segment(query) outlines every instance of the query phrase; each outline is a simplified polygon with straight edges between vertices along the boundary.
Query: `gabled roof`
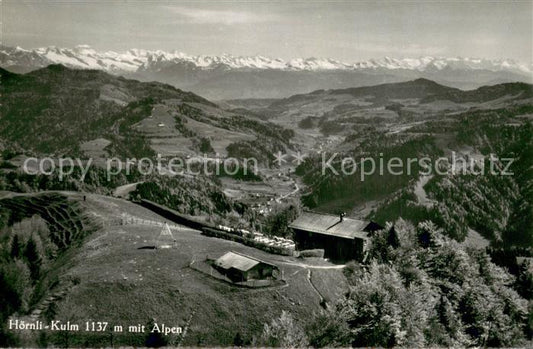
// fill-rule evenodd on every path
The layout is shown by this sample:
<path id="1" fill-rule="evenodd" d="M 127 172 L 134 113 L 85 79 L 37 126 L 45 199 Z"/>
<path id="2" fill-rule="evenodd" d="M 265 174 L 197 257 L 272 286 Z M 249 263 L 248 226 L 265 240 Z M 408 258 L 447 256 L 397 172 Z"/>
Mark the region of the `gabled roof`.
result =
<path id="1" fill-rule="evenodd" d="M 371 222 L 353 219 L 344 217 L 341 222 L 339 215 L 333 215 L 309 212 L 304 212 L 294 221 L 289 226 L 290 228 L 321 234 L 336 236 L 350 239 L 359 238 L 363 239 L 368 237 L 368 233 L 365 230 Z"/>
<path id="2" fill-rule="evenodd" d="M 229 269 L 233 268 L 242 271 L 247 271 L 251 269 L 260 263 L 269 264 L 253 257 L 237 253 L 238 252 L 228 252 L 222 256 L 215 261 L 215 265 L 224 269 Z"/>

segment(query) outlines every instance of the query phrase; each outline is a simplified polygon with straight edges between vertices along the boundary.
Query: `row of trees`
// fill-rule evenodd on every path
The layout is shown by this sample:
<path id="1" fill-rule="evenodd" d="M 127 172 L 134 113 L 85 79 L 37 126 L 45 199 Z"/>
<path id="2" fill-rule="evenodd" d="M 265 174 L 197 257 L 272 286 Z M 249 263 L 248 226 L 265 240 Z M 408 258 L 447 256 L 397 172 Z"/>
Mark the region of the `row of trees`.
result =
<path id="1" fill-rule="evenodd" d="M 37 175 L 22 173 L 14 171 L 4 172 L 0 172 L 0 190 L 19 192 L 34 192 L 52 190 L 83 191 L 105 194 L 111 194 L 116 187 L 122 185 L 140 180 L 143 177 L 134 166 L 128 173 L 125 170 L 115 175 L 108 176 L 106 169 L 93 165 L 88 169 L 83 177 L 84 172 L 80 167 L 76 166 L 72 168 L 68 167 L 63 169 L 64 173 L 60 173 L 58 167 L 50 174 L 37 174 Z"/>
<path id="2" fill-rule="evenodd" d="M 136 190 L 129 195 L 134 199 L 147 199 L 165 205 L 182 213 L 193 215 L 224 216 L 235 209 L 240 210 L 224 194 L 218 186 L 207 178 L 198 177 L 194 178 L 178 177 L 165 177 L 161 176 L 146 182 L 138 184 Z"/>

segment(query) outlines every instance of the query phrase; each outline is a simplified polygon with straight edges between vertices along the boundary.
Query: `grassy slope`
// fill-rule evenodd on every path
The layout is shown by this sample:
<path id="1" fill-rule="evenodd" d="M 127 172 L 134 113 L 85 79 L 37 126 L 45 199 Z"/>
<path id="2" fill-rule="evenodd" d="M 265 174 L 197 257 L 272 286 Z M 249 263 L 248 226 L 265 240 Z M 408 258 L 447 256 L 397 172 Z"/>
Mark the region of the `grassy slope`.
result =
<path id="1" fill-rule="evenodd" d="M 25 75 L 12 74 L 0 69 L 3 82 L 0 89 L 4 99 L 1 110 L 4 117 L 0 125 L 1 137 L 26 150 L 48 153 L 77 153 L 79 141 L 85 141 L 104 136 L 110 138 L 114 137 L 115 148 L 122 146 L 115 132 L 120 130 L 121 136 L 129 136 L 129 148 L 136 139 L 129 131 L 129 126 L 148 114 L 154 99 L 160 98 L 180 98 L 184 101 L 198 101 L 204 103 L 210 103 L 199 97 L 162 84 L 152 83 L 142 83 L 132 80 L 117 78 L 99 71 L 81 71 L 68 69 L 59 65 L 53 65 Z M 119 100 L 108 96 L 120 96 Z"/>
<path id="2" fill-rule="evenodd" d="M 272 255 L 229 241 L 205 237 L 198 232 L 184 228 L 173 232 L 179 247 L 171 250 L 137 250 L 139 246 L 153 244 L 153 238 L 159 235 L 161 227 L 145 225 L 117 225 L 123 212 L 139 218 L 160 221 L 164 219 L 143 208 L 126 201 L 95 195 L 88 195 L 87 201 L 82 203 L 86 213 L 105 224 L 104 228 L 91 235 L 69 260 L 65 261 L 68 271 L 65 276 L 72 275 L 80 280 L 58 304 L 55 319 L 80 323 L 91 320 L 123 325 L 145 324 L 152 318 L 172 326 L 184 326 L 192 314 L 189 331 L 182 345 L 232 345 L 236 334 L 247 340 L 260 333 L 264 324 L 279 316 L 282 309 L 289 310 L 299 322 L 305 322 L 319 307 L 319 299 L 307 279 L 306 271 L 299 267 L 282 262 L 299 262 L 292 258 Z M 234 250 L 252 255 L 279 264 L 290 286 L 275 289 L 255 290 L 236 288 L 187 267 L 191 261 L 223 253 L 228 250 Z M 110 345 L 110 334 L 87 335 L 81 332 L 69 334 L 68 345 Z M 114 334 L 114 345 L 144 345 L 144 336 Z M 327 278 L 331 275 L 331 283 L 339 278 L 339 270 L 322 270 L 315 275 L 320 277 L 319 287 L 328 284 Z M 50 342 L 60 345 L 65 343 L 65 335 L 48 338 Z M 79 194 L 68 194 L 79 201 Z M 329 290 L 325 287 L 321 292 L 328 294 Z"/>
<path id="3" fill-rule="evenodd" d="M 153 156 L 155 150 L 164 156 L 169 155 L 196 153 L 202 154 L 207 151 L 198 146 L 202 141 L 213 141 L 213 149 L 207 148 L 208 152 L 217 152 L 226 156 L 226 147 L 233 143 L 250 142 L 258 138 L 263 145 L 277 149 L 287 146 L 292 132 L 261 121 L 250 115 L 243 115 L 227 112 L 201 97 L 161 83 L 136 81 L 110 75 L 100 71 L 69 69 L 57 64 L 22 75 L 10 73 L 0 68 L 2 103 L 0 110 L 3 117 L 0 121 L 0 140 L 4 140 L 12 149 L 21 152 L 31 151 L 44 154 L 93 155 L 101 156 L 105 154 L 133 157 Z"/>

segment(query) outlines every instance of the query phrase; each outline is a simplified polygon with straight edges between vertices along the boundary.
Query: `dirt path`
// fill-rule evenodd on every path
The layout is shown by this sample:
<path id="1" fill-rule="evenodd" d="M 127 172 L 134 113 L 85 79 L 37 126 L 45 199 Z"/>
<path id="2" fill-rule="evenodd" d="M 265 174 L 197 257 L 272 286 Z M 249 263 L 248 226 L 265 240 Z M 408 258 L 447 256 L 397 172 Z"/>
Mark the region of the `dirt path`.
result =
<path id="1" fill-rule="evenodd" d="M 131 183 L 117 187 L 114 192 L 113 195 L 117 197 L 128 198 L 126 197 L 130 194 L 129 193 L 135 190 L 138 184 L 143 183 L 144 182 L 134 182 L 136 183 Z"/>
<path id="2" fill-rule="evenodd" d="M 320 292 L 313 283 L 312 280 L 312 271 L 309 269 L 307 269 L 307 275 L 306 277 L 309 284 L 311 288 L 318 297 L 319 299 L 319 303 L 320 303 L 324 302 L 324 298 Z"/>
<path id="3" fill-rule="evenodd" d="M 291 192 L 287 194 L 283 195 L 278 198 L 278 200 L 282 200 L 297 193 L 300 189 L 298 185 L 294 180 L 293 182 L 296 188 Z"/>
<path id="4" fill-rule="evenodd" d="M 378 200 L 370 200 L 372 201 L 368 201 L 361 205 L 355 208 L 351 211 L 351 217 L 358 219 L 364 220 L 372 211 L 372 210 L 376 210 L 378 208 L 382 201 Z"/>
<path id="5" fill-rule="evenodd" d="M 42 300 L 36 305 L 34 307 L 32 311 L 29 316 L 31 321 L 35 321 L 39 319 L 42 313 L 46 311 L 50 305 L 50 304 L 55 303 L 59 301 L 65 297 L 75 285 L 71 280 L 61 280 L 58 286 L 55 287 L 50 295 Z"/>
<path id="6" fill-rule="evenodd" d="M 301 263 L 292 262 L 286 261 L 277 261 L 275 262 L 298 267 L 300 267 L 306 269 L 342 269 L 346 266 L 344 264 L 342 265 L 336 265 L 322 266 L 312 265 Z"/>

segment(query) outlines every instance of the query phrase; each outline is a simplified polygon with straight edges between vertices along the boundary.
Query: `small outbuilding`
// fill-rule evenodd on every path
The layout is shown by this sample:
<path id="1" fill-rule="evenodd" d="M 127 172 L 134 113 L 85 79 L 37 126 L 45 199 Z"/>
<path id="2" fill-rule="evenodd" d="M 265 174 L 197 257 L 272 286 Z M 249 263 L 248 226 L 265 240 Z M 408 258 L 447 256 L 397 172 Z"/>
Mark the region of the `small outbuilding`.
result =
<path id="1" fill-rule="evenodd" d="M 304 212 L 294 221 L 288 226 L 294 230 L 294 238 L 297 250 L 320 249 L 324 249 L 324 257 L 334 260 L 342 261 L 353 260 L 361 260 L 364 258 L 369 238 L 372 233 L 384 228 L 375 222 L 346 218 L 344 214 L 339 215 L 334 215 L 310 212 Z"/>
<path id="2" fill-rule="evenodd" d="M 230 251 L 214 261 L 213 266 L 229 278 L 234 282 L 240 282 L 252 280 L 261 280 L 274 278 L 279 271 L 278 267 L 274 265 L 256 258 L 236 252 Z"/>

